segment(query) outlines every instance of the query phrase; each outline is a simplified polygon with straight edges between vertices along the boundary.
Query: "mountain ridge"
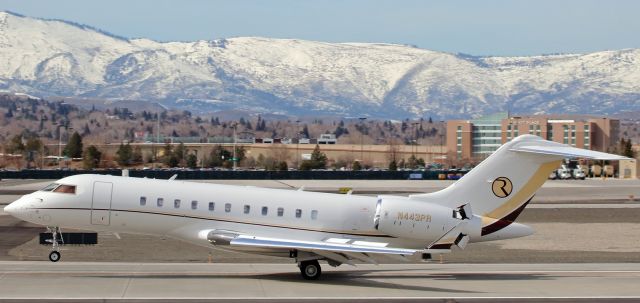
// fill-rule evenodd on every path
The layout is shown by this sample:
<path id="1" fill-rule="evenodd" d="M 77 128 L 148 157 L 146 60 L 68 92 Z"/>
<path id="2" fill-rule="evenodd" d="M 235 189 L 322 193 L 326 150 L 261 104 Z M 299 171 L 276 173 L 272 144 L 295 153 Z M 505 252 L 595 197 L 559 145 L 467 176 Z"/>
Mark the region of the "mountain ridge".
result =
<path id="1" fill-rule="evenodd" d="M 533 114 L 554 113 L 580 113 L 612 114 L 640 109 L 640 49 L 628 49 L 581 54 L 559 54 L 522 57 L 473 56 L 432 51 L 404 45 L 380 43 L 333 43 L 292 39 L 275 39 L 259 37 L 244 37 L 186 42 L 160 42 L 144 38 L 124 38 L 90 26 L 67 21 L 30 18 L 13 13 L 0 12 L 0 90 L 19 92 L 42 96 L 73 96 L 110 99 L 159 101 L 166 105 L 198 111 L 209 111 L 235 109 L 293 115 L 310 114 L 396 118 L 412 117 L 463 118 L 475 117 L 498 111 Z"/>

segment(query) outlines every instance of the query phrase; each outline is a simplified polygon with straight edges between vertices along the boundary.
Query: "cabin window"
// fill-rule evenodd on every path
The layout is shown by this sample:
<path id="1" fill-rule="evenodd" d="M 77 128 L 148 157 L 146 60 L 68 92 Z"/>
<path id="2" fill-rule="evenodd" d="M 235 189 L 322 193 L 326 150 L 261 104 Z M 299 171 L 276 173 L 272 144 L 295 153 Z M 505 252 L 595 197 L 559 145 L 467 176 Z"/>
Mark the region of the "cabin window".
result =
<path id="1" fill-rule="evenodd" d="M 214 211 L 215 205 L 215 203 L 213 202 L 209 202 L 208 207 L 209 211 Z"/>
<path id="2" fill-rule="evenodd" d="M 226 203 L 225 206 L 225 212 L 229 213 L 231 210 L 231 205 L 230 203 Z"/>
<path id="3" fill-rule="evenodd" d="M 180 199 L 175 199 L 174 202 L 174 208 L 180 208 L 180 201 L 181 203 Z"/>
<path id="4" fill-rule="evenodd" d="M 282 217 L 284 214 L 284 208 L 281 207 L 277 209 L 277 215 L 278 217 Z"/>
<path id="5" fill-rule="evenodd" d="M 52 183 L 52 184 L 47 185 L 45 188 L 41 189 L 41 191 L 52 191 L 58 187 L 60 185 L 56 183 Z"/>
<path id="6" fill-rule="evenodd" d="M 244 214 L 249 214 L 250 212 L 250 205 L 244 205 Z"/>
<path id="7" fill-rule="evenodd" d="M 312 220 L 316 220 L 318 216 L 318 211 L 316 210 L 312 210 L 311 213 L 311 218 Z"/>
<path id="8" fill-rule="evenodd" d="M 264 206 L 263 205 L 261 212 L 262 215 L 265 216 L 268 214 L 268 207 Z"/>
<path id="9" fill-rule="evenodd" d="M 53 190 L 53 192 L 60 193 L 76 194 L 76 186 L 72 185 L 60 185 Z"/>
<path id="10" fill-rule="evenodd" d="M 194 200 L 191 202 L 191 209 L 196 210 L 194 209 L 198 209 L 197 208 L 198 201 Z"/>
<path id="11" fill-rule="evenodd" d="M 302 210 L 300 209 L 296 209 L 295 213 L 295 217 L 297 218 L 301 218 L 302 216 Z"/>
<path id="12" fill-rule="evenodd" d="M 146 197 L 142 196 L 141 198 L 140 196 L 140 204 L 141 206 L 145 206 L 146 204 Z"/>
<path id="13" fill-rule="evenodd" d="M 162 207 L 163 205 L 163 203 L 164 199 L 162 198 L 157 198 L 157 205 L 158 207 Z"/>

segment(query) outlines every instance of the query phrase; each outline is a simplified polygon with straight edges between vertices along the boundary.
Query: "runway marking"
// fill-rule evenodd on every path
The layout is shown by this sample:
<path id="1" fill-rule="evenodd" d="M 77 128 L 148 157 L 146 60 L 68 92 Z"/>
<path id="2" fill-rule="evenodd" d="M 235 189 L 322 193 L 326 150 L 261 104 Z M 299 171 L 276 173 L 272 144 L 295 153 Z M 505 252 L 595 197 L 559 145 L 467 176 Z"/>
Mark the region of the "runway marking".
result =
<path id="1" fill-rule="evenodd" d="M 341 270 L 324 270 L 323 273 L 344 273 L 348 275 L 353 274 L 359 276 L 365 276 L 369 274 L 374 274 L 378 276 L 387 274 L 396 276 L 400 273 L 404 273 L 405 276 L 414 276 L 422 274 L 426 274 L 426 276 L 437 274 L 448 274 L 452 275 L 465 274 L 543 274 L 556 274 L 560 273 L 567 274 L 640 274 L 640 270 L 551 270 L 547 271 L 541 270 L 519 271 L 444 271 L 440 270 L 432 271 L 426 269 L 423 271 L 414 271 L 408 274 L 402 270 L 372 270 L 368 273 L 364 274 L 358 274 L 357 268 L 353 271 Z M 287 274 L 296 272 L 298 271 L 270 272 L 240 272 L 236 271 L 232 272 L 187 272 L 165 271 L 140 271 L 136 272 L 130 271 L 70 271 L 66 270 L 54 271 L 1 271 L 3 274 L 0 279 L 6 275 L 27 275 L 50 274 L 94 274 L 113 275 L 122 274 L 143 276 L 151 274 L 164 275 L 183 275 L 196 276 L 209 276 L 213 275 L 222 276 L 250 276 L 268 274 Z"/>
<path id="2" fill-rule="evenodd" d="M 640 208 L 640 203 L 631 204 L 615 203 L 607 204 L 603 203 L 599 204 L 583 204 L 561 203 L 556 204 L 531 204 L 526 208 L 545 209 L 567 208 L 590 209 L 615 209 L 636 208 Z"/>
<path id="3" fill-rule="evenodd" d="M 376 301 L 399 300 L 417 300 L 421 299 L 428 300 L 524 300 L 530 299 L 567 300 L 601 300 L 606 299 L 610 300 L 623 299 L 640 299 L 640 296 L 544 296 L 471 296 L 467 297 L 463 296 L 405 296 L 383 297 L 360 297 L 356 296 L 350 297 L 258 297 L 225 297 L 213 298 L 209 296 L 197 297 L 199 296 L 179 297 L 137 297 L 120 297 L 116 296 L 92 297 L 54 297 L 49 296 L 45 297 L 19 297 L 20 300 L 41 300 L 45 299 L 54 300 L 58 300 L 65 299 L 73 301 L 84 300 L 117 300 L 122 299 L 139 301 L 146 300 L 161 300 L 174 299 L 197 300 L 219 301 L 238 300 L 258 300 L 271 301 L 275 300 L 279 301 L 286 300 L 298 301 L 319 300 L 360 300 Z M 15 297 L 4 297 L 0 296 L 1 300 L 12 299 L 18 299 Z"/>

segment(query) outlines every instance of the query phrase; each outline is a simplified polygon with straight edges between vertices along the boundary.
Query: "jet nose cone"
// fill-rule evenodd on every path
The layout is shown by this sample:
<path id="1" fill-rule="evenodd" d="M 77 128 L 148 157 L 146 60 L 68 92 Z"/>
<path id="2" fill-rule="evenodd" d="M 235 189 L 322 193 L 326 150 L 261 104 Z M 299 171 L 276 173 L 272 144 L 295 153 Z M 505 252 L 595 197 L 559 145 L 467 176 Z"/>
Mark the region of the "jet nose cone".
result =
<path id="1" fill-rule="evenodd" d="M 12 215 L 14 214 L 15 210 L 16 207 L 15 207 L 14 203 L 12 203 L 4 207 L 4 212 Z"/>

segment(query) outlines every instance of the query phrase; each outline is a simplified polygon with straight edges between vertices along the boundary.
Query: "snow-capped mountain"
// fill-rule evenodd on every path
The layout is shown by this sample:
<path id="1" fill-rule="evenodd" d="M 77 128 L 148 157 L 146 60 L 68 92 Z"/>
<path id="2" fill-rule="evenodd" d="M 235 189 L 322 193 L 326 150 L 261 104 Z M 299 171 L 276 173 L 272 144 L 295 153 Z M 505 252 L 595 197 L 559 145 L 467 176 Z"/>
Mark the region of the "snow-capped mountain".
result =
<path id="1" fill-rule="evenodd" d="M 82 96 L 95 98 L 161 101 L 165 104 L 198 110 L 224 110 L 233 109 L 290 114 L 330 114 L 400 118 L 413 116 L 454 117 L 470 117 L 506 110 L 516 113 L 576 113 L 611 114 L 629 110 L 640 110 L 640 50 L 634 49 L 581 54 L 522 57 L 477 57 L 438 52 L 399 45 L 358 43 L 327 43 L 310 41 L 248 37 L 192 42 L 158 42 L 146 39 L 127 39 L 108 34 L 90 27 L 63 21 L 36 19 L 0 11 L 0 90 L 25 93 L 41 96 Z"/>

